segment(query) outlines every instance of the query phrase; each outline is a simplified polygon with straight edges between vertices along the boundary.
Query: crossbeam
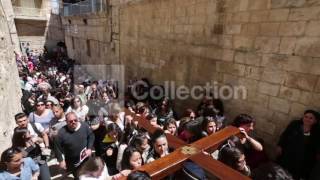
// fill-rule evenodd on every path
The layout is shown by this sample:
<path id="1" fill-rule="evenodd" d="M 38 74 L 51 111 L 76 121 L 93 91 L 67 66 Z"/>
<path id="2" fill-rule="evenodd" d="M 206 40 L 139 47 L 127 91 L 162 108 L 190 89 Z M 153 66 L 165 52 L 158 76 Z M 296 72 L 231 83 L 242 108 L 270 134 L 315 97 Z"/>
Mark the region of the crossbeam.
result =
<path id="1" fill-rule="evenodd" d="M 160 179 L 165 177 L 173 173 L 182 168 L 183 162 L 189 159 L 196 163 L 204 169 L 214 175 L 220 179 L 232 179 L 249 180 L 250 178 L 241 174 L 241 173 L 218 161 L 207 155 L 203 153 L 203 151 L 214 150 L 225 140 L 230 136 L 239 134 L 240 132 L 238 128 L 231 126 L 229 126 L 209 136 L 203 138 L 191 144 L 188 144 L 182 140 L 170 134 L 166 134 L 168 141 L 169 147 L 175 149 L 175 151 L 166 156 L 144 165 L 137 169 L 143 171 L 147 172 L 153 179 Z M 157 128 L 153 127 L 146 119 L 133 113 L 126 109 L 125 110 L 125 114 L 133 116 L 134 120 L 138 121 L 138 126 L 139 126 L 145 129 L 150 133 L 153 133 Z"/>
<path id="2" fill-rule="evenodd" d="M 214 159 L 210 156 L 206 155 L 202 153 L 200 153 L 193 156 L 189 157 L 189 159 L 196 163 L 204 169 L 214 175 L 218 178 L 224 180 L 250 180 L 250 178 L 244 175 L 237 171 L 232 169 L 228 166 L 219 161 Z"/>
<path id="3" fill-rule="evenodd" d="M 149 121 L 141 116 L 138 115 L 132 112 L 127 109 L 124 110 L 126 115 L 131 115 L 135 121 L 138 121 L 138 126 L 143 128 L 149 132 L 151 134 L 156 130 L 158 129 L 154 127 L 149 123 Z M 180 139 L 170 134 L 166 134 L 167 139 L 169 143 L 169 147 L 175 149 L 187 144 L 187 143 Z"/>

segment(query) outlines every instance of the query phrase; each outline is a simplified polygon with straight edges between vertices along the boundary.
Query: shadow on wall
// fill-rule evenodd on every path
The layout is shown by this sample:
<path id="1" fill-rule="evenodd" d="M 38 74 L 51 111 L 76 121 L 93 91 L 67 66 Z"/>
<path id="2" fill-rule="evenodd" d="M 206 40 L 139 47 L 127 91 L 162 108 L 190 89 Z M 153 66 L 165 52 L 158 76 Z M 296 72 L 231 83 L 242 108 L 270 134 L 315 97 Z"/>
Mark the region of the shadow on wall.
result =
<path id="1" fill-rule="evenodd" d="M 50 18 L 48 21 L 48 25 L 47 32 L 45 39 L 45 44 L 48 49 L 52 49 L 52 48 L 56 47 L 59 42 L 64 42 L 64 29 L 62 25 L 61 17 L 57 14 L 51 13 Z"/>

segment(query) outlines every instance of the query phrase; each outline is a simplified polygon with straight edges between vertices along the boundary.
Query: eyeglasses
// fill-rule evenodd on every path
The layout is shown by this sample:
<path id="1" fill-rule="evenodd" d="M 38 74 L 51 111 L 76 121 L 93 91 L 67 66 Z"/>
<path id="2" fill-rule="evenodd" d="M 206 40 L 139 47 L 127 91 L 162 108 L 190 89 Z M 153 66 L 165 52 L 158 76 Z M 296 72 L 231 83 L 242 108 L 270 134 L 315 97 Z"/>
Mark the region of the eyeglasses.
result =
<path id="1" fill-rule="evenodd" d="M 71 119 L 67 120 L 67 123 L 71 123 L 78 122 L 78 119 L 72 119 L 70 120 Z"/>

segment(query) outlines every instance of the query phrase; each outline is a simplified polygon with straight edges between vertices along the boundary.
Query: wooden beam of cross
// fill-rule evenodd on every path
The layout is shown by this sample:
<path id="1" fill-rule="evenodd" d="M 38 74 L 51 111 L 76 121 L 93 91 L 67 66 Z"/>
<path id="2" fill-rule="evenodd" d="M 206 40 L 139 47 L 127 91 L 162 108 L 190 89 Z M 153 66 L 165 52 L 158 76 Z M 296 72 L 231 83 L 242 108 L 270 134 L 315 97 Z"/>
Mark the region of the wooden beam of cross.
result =
<path id="1" fill-rule="evenodd" d="M 239 129 L 231 126 L 229 126 L 209 136 L 203 138 L 191 144 L 188 144 L 180 139 L 170 134 L 166 134 L 168 141 L 169 147 L 176 149 L 168 155 L 147 164 L 140 167 L 138 170 L 147 172 L 153 179 L 160 179 L 165 177 L 173 173 L 182 168 L 183 163 L 187 160 L 191 160 L 200 166 L 207 171 L 214 175 L 220 179 L 230 179 L 249 180 L 250 178 L 241 174 L 241 173 L 203 153 L 204 151 L 213 150 L 217 148 L 221 143 L 231 136 L 239 134 Z M 131 115 L 134 119 L 138 121 L 138 126 L 139 126 L 145 129 L 150 133 L 153 133 L 157 128 L 153 127 L 146 119 L 133 113 L 126 109 L 125 112 L 127 115 Z"/>

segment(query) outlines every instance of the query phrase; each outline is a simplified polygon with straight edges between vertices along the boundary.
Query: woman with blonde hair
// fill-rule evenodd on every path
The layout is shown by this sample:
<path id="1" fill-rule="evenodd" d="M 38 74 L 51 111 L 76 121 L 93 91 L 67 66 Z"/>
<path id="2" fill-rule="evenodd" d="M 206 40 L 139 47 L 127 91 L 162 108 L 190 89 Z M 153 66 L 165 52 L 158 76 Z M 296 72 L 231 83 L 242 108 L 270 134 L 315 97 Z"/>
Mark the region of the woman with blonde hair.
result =
<path id="1" fill-rule="evenodd" d="M 119 103 L 117 102 L 113 102 L 106 105 L 109 107 L 107 107 L 109 115 L 109 117 L 107 121 L 106 122 L 107 125 L 112 123 L 116 123 L 120 128 L 123 132 L 124 131 L 125 125 L 125 114 L 122 109 Z"/>
<path id="2" fill-rule="evenodd" d="M 65 113 L 74 112 L 81 121 L 84 122 L 89 111 L 89 107 L 87 105 L 83 104 L 83 103 L 80 97 L 78 96 L 74 97 L 71 101 L 71 104 L 69 108 L 65 111 L 67 112 Z"/>

